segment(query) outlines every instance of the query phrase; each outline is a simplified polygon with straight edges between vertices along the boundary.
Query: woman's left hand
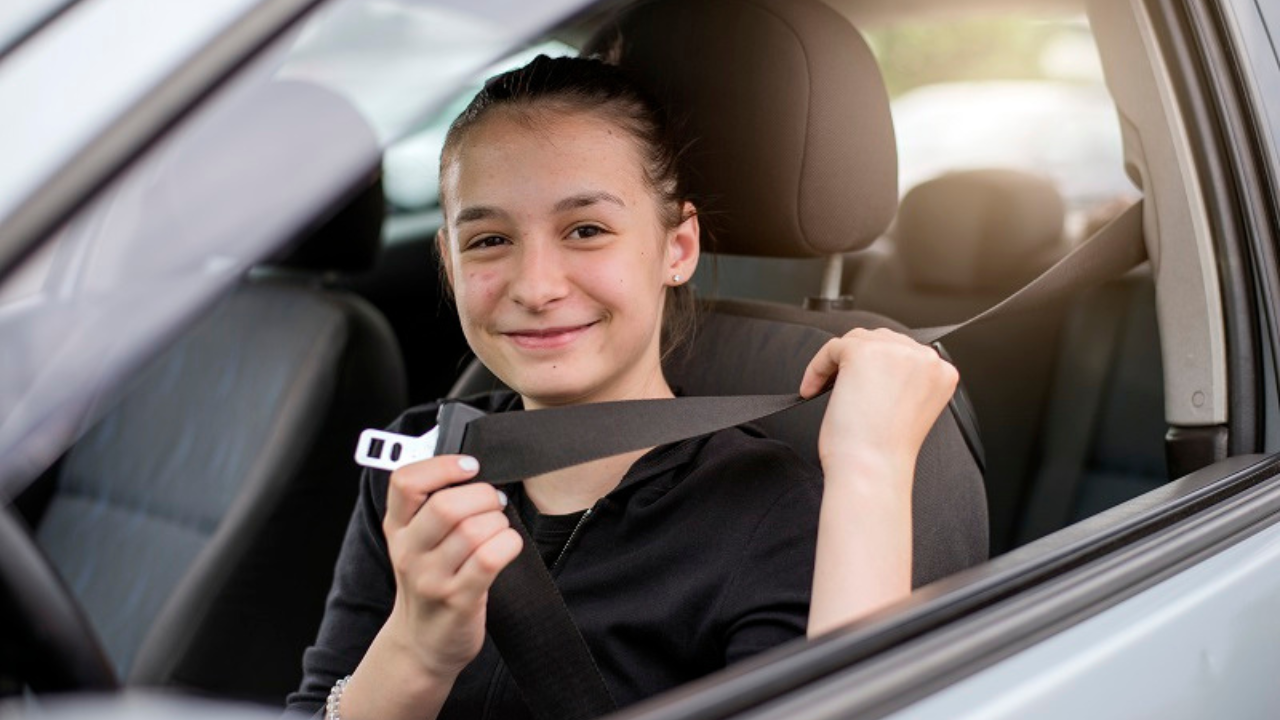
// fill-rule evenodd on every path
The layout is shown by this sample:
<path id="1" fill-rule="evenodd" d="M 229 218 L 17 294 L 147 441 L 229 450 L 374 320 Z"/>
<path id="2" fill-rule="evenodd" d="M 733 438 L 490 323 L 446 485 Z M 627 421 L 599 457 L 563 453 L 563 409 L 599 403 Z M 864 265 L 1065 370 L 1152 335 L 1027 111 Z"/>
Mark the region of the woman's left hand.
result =
<path id="1" fill-rule="evenodd" d="M 834 385 L 819 435 L 819 455 L 830 480 L 831 470 L 874 463 L 888 463 L 895 475 L 901 475 L 903 463 L 911 468 L 927 433 L 952 396 L 958 382 L 958 372 L 933 349 L 889 329 L 856 329 L 825 344 L 808 366 L 800 387 L 801 396 L 813 397 L 834 380 Z"/>
<path id="2" fill-rule="evenodd" d="M 799 392 L 810 398 L 835 381 L 820 431 L 819 446 L 824 482 L 808 633 L 812 638 L 907 596 L 911 591 L 912 533 L 911 495 L 916 458 L 926 436 L 958 384 L 958 372 L 932 349 L 888 329 L 856 329 L 825 344 L 808 366 Z"/>

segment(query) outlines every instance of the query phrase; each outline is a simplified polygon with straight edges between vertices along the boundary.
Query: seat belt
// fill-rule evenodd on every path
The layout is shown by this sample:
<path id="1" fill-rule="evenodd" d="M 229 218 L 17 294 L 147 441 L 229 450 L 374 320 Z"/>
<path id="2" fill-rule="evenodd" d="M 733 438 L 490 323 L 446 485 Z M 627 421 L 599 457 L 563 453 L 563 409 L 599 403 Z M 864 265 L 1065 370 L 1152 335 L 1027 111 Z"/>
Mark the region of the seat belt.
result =
<path id="1" fill-rule="evenodd" d="M 585 462 L 640 449 L 658 446 L 740 425 L 809 402 L 797 395 L 784 394 L 615 401 L 544 409 L 530 412 L 502 413 L 480 417 L 467 424 L 460 451 L 481 459 L 480 481 L 502 485 Z M 931 344 L 969 327 L 1038 306 L 1128 272 L 1146 259 L 1141 222 L 1143 205 L 1139 200 L 1045 272 L 1001 302 L 965 321 L 950 325 L 910 330 L 904 333 L 923 344 Z M 562 442 L 565 437 L 579 438 L 572 443 Z"/>
<path id="2" fill-rule="evenodd" d="M 461 452 L 479 458 L 481 468 L 475 480 L 501 485 L 606 457 L 716 432 L 793 408 L 810 400 L 786 394 L 619 401 L 487 415 L 471 409 L 446 415 L 445 408 L 466 406 L 445 404 L 436 429 L 418 439 L 370 429 L 362 433 L 355 458 L 364 466 L 390 470 L 440 452 Z M 499 575 L 489 596 L 490 634 L 535 717 L 541 720 L 589 720 L 616 708 L 586 644 L 530 538 L 509 506 L 507 513 L 526 541 L 520 556 Z M 906 331 L 906 336 L 930 345 L 962 329 L 1046 303 L 1125 273 L 1147 259 L 1142 230 L 1142 203 L 1140 199 L 1049 269 L 1001 302 L 962 323 Z M 578 438 L 574 443 L 564 443 L 566 437 Z"/>

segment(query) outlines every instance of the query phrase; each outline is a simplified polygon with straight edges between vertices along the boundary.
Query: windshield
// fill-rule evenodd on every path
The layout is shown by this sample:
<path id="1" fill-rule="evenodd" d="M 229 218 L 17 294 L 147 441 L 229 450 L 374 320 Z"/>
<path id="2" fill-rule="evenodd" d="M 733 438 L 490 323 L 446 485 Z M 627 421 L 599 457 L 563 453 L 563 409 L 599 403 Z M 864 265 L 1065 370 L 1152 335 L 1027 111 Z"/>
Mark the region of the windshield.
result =
<path id="1" fill-rule="evenodd" d="M 215 93 L 206 108 L 183 123 L 59 229 L 0 284 L 0 476 L 0 491 L 10 496 L 46 467 L 112 402 L 119 382 L 179 326 L 284 243 L 349 195 L 355 181 L 377 168 L 385 145 L 426 124 L 459 87 L 522 41 L 581 3 L 494 4 L 477 8 L 464 4 L 379 0 L 327 4 L 301 30 L 285 37 L 246 68 L 239 79 Z"/>

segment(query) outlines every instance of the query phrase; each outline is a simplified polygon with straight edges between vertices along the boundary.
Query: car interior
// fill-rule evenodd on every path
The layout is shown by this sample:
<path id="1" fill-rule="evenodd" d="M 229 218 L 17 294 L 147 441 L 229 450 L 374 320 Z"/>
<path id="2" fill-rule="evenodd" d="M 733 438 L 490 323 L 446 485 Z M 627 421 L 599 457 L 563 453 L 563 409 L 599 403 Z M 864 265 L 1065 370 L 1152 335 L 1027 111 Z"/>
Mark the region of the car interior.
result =
<path id="1" fill-rule="evenodd" d="M 256 268 L 130 379 L 127 390 L 16 502 L 40 549 L 78 602 L 112 671 L 123 685 L 162 686 L 277 706 L 298 683 L 302 650 L 314 636 L 356 488 L 357 468 L 350 459 L 360 429 L 384 426 L 410 404 L 493 389 L 498 382 L 468 353 L 433 256 L 438 207 L 404 208 L 386 200 L 382 178 L 370 175 L 281 254 Z M 612 53 L 668 104 L 682 108 L 699 143 L 690 161 L 712 200 L 704 210 L 713 236 L 695 282 L 706 303 L 695 340 L 667 369 L 674 384 L 690 395 L 792 392 L 817 346 L 852 327 L 927 327 L 955 323 L 987 309 L 1053 265 L 1138 194 L 1070 229 L 1080 211 L 1045 176 L 1002 167 L 957 168 L 900 192 L 891 111 L 877 56 L 858 31 L 950 19 L 1003 4 L 745 0 L 606 4 L 549 33 L 549 37 L 587 52 Z M 1072 297 L 974 328 L 943 343 L 962 376 L 965 406 L 944 414 L 921 456 L 916 489 L 916 584 L 917 588 L 1012 550 L 1156 488 L 1189 468 L 1166 460 L 1166 391 L 1154 272 L 1148 264 Z M 820 404 L 759 423 L 815 462 Z M 32 688 L 76 687 L 87 671 L 47 669 Z M 296 88 L 321 112 L 346 112 L 342 97 Z M 1043 18 L 1078 17 L 1084 7 L 1063 1 L 1040 3 Z"/>

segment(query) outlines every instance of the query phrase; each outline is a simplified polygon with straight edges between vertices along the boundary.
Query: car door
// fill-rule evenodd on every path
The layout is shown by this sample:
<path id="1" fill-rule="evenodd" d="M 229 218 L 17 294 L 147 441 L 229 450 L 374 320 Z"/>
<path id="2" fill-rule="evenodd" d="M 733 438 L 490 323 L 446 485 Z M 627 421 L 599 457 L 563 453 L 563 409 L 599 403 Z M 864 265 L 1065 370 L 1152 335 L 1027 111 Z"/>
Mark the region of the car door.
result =
<path id="1" fill-rule="evenodd" d="M 1203 6 L 1178 0 L 1131 0 L 1119 3 L 1094 2 L 1092 19 L 1099 35 L 1115 31 L 1108 45 L 1111 68 L 1138 61 L 1157 82 L 1134 111 L 1162 128 L 1166 151 L 1131 118 L 1128 141 L 1157 201 L 1148 225 L 1166 268 L 1186 267 L 1191 274 L 1161 280 L 1161 328 L 1166 357 L 1181 359 L 1174 370 L 1170 446 L 1181 480 L 921 591 L 906 603 L 814 643 L 787 647 L 619 714 L 627 718 L 798 717 L 877 717 L 899 712 L 905 717 L 1071 716 L 1116 711 L 1193 716 L 1230 699 L 1242 715 L 1277 703 L 1265 681 L 1276 676 L 1277 625 L 1261 609 L 1275 606 L 1279 532 L 1272 524 L 1280 499 L 1280 399 L 1275 368 L 1280 339 L 1274 308 L 1280 291 L 1274 253 L 1280 126 L 1280 72 L 1271 38 L 1280 34 L 1280 11 L 1253 0 L 1223 0 Z M 6 267 L 19 261 L 19 240 L 35 245 L 59 218 L 71 217 L 134 158 L 152 146 L 250 53 L 311 4 L 268 3 L 283 15 L 259 20 L 259 35 L 214 71 L 196 64 L 170 68 L 185 101 L 166 116 L 130 116 L 136 143 L 124 151 L 106 145 L 89 161 L 74 155 L 80 195 L 39 194 L 43 220 L 7 237 L 0 258 Z M 93 411 L 93 396 L 161 342 L 166 332 L 219 288 L 220 279 L 196 295 L 175 297 L 178 304 L 131 337 L 135 350 L 106 364 L 96 357 L 78 367 L 86 374 L 51 397 L 79 399 L 48 410 L 0 448 L 10 477 L 51 458 Z M 559 16 L 569 8 L 529 16 L 471 69 L 477 69 Z M 33 351 L 21 366 L 40 378 L 42 355 Z M 1172 685 L 1185 694 L 1173 705 L 1154 695 Z M 480 7 L 498 18 L 501 2 Z M 9 323 L 28 306 L 7 308 Z M 47 357 L 64 347 L 51 339 Z"/>
<path id="2" fill-rule="evenodd" d="M 1191 221 L 1161 212 L 1146 217 L 1147 232 L 1166 274 L 1157 273 L 1169 397 L 1167 450 L 1178 480 L 920 592 L 888 621 L 860 623 L 813 645 L 711 684 L 700 693 L 675 697 L 623 715 L 628 718 L 893 718 L 1272 717 L 1280 703 L 1280 624 L 1273 615 L 1280 598 L 1280 448 L 1277 432 L 1277 237 L 1280 119 L 1280 65 L 1275 44 L 1280 14 L 1275 5 L 1250 0 L 1090 3 L 1089 13 L 1121 112 L 1130 162 L 1137 163 L 1149 203 L 1181 196 Z M 1194 267 L 1196 252 L 1214 257 L 1213 277 L 1200 283 L 1172 271 L 1180 262 Z M 1139 91 L 1132 81 L 1139 65 L 1148 67 L 1151 86 Z M 1168 146 L 1167 158 L 1157 158 L 1160 133 Z M 1159 115 L 1159 122 L 1144 125 L 1143 114 Z M 1209 398 L 1219 379 L 1220 400 Z"/>

